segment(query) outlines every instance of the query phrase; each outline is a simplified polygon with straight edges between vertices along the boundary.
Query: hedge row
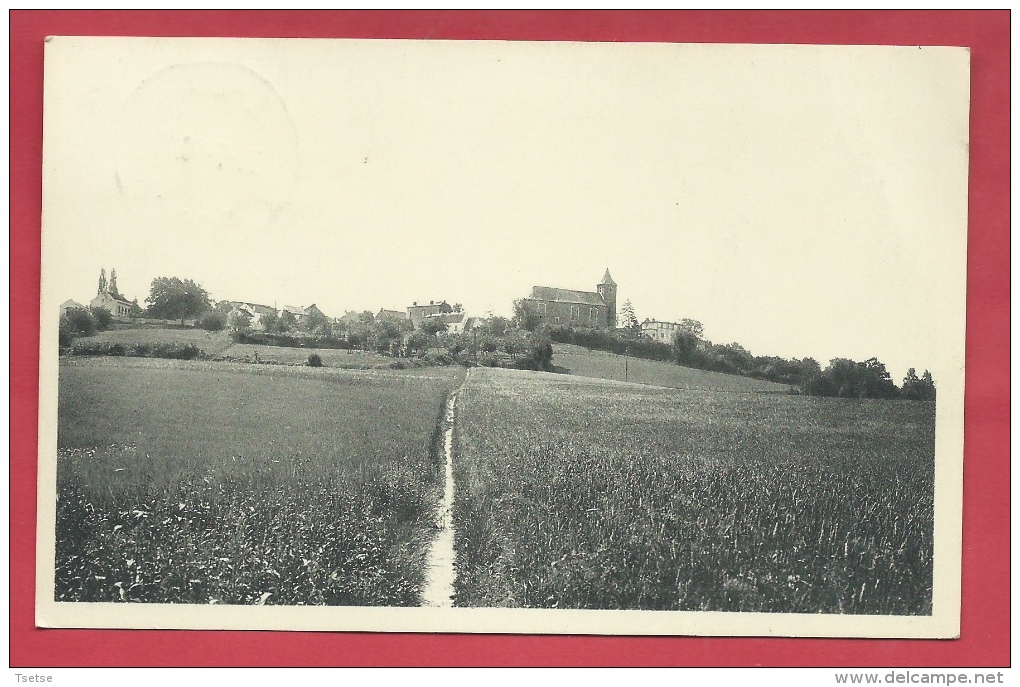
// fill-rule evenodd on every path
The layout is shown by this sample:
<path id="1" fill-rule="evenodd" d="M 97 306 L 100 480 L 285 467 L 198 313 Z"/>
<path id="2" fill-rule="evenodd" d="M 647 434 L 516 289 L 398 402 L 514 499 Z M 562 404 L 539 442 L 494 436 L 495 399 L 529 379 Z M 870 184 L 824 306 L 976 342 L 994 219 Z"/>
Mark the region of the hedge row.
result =
<path id="1" fill-rule="evenodd" d="M 341 349 L 346 350 L 351 347 L 347 341 L 333 337 L 299 337 L 282 334 L 277 334 L 258 332 L 247 333 L 243 332 L 232 332 L 231 337 L 235 343 L 270 346 L 327 349 Z"/>
<path id="2" fill-rule="evenodd" d="M 623 338 L 612 332 L 603 330 L 582 328 L 576 329 L 565 326 L 551 326 L 548 331 L 552 342 L 577 345 L 591 349 L 607 351 L 616 354 L 661 361 L 675 362 L 675 353 L 671 345 L 642 336 L 631 338 Z"/>
<path id="3" fill-rule="evenodd" d="M 91 342 L 80 342 L 71 347 L 70 354 L 78 356 L 118 356 L 164 358 L 169 359 L 190 360 L 198 358 L 202 355 L 202 351 L 193 344 L 184 344 L 177 342 L 173 342 L 126 344 L 115 342 Z"/>

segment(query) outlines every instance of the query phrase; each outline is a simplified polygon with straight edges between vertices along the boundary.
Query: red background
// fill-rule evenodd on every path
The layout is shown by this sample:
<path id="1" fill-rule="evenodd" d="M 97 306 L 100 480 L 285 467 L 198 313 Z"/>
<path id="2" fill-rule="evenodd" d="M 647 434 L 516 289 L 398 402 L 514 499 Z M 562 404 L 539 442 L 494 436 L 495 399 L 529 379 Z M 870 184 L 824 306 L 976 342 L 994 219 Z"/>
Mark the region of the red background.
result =
<path id="1" fill-rule="evenodd" d="M 11 519 L 10 664 L 19 667 L 99 666 L 630 665 L 673 666 L 1009 666 L 1009 11 L 870 12 L 856 11 L 495 12 L 107 11 L 14 11 L 10 13 L 11 373 Z M 959 640 L 851 640 L 728 638 L 624 638 L 553 636 L 83 630 L 37 630 L 33 622 L 40 240 L 43 38 L 48 35 L 238 36 L 770 43 L 825 43 L 969 46 L 972 50 L 972 113 L 971 117 L 962 632 Z"/>

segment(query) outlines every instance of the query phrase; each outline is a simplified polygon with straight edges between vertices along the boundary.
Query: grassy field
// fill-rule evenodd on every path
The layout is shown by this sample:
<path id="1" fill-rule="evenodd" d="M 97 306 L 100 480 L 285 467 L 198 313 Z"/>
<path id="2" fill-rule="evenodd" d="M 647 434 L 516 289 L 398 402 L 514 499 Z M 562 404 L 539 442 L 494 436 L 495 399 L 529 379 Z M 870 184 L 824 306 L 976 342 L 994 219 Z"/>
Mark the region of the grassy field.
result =
<path id="1" fill-rule="evenodd" d="M 98 333 L 93 336 L 78 338 L 80 342 L 101 342 L 120 343 L 125 345 L 170 342 L 195 345 L 209 357 L 232 359 L 240 361 L 254 360 L 256 352 L 259 360 L 285 364 L 304 364 L 312 353 L 318 354 L 326 367 L 353 369 L 364 369 L 387 366 L 394 362 L 394 358 L 367 352 L 293 347 L 283 347 L 234 343 L 227 331 L 209 332 L 199 329 L 180 329 L 149 327 L 114 329 Z"/>
<path id="2" fill-rule="evenodd" d="M 210 356 L 220 355 L 234 344 L 226 331 L 210 332 L 199 329 L 182 329 L 160 328 L 150 326 L 133 328 L 112 329 L 87 337 L 80 337 L 75 341 L 86 342 L 105 342 L 126 344 L 151 344 L 163 342 L 174 342 L 184 344 L 194 344 Z"/>
<path id="3" fill-rule="evenodd" d="M 56 600 L 247 604 L 416 605 L 422 582 L 425 550 L 433 529 L 433 511 L 441 485 L 442 458 L 434 454 L 438 421 L 446 393 L 460 383 L 463 370 L 358 371 L 125 358 L 65 359 L 60 365 L 56 589 Z"/>
<path id="4" fill-rule="evenodd" d="M 767 381 L 685 367 L 672 363 L 622 356 L 611 353 L 569 344 L 554 344 L 554 365 L 567 370 L 569 374 L 592 378 L 620 381 L 628 381 L 634 383 L 675 388 L 717 391 L 786 393 L 790 386 Z"/>
<path id="5" fill-rule="evenodd" d="M 929 614 L 932 601 L 934 404 L 900 401 L 865 401 L 665 389 L 540 373 L 474 369 L 460 395 L 456 455 L 457 606 L 484 606 L 879 614 Z"/>

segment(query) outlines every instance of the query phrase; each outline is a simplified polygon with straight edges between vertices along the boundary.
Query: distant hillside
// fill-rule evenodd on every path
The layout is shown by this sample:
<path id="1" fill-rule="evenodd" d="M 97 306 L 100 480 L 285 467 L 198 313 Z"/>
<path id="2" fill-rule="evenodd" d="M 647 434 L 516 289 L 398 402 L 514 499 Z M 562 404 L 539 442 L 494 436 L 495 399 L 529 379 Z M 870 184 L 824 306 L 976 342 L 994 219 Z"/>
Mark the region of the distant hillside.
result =
<path id="1" fill-rule="evenodd" d="M 643 384 L 676 388 L 739 392 L 786 393 L 790 386 L 772 382 L 679 366 L 674 363 L 654 361 L 630 357 L 625 361 L 625 356 L 568 344 L 554 344 L 553 364 L 562 371 L 575 375 L 593 378 L 633 382 Z M 625 364 L 627 372 L 625 381 Z"/>

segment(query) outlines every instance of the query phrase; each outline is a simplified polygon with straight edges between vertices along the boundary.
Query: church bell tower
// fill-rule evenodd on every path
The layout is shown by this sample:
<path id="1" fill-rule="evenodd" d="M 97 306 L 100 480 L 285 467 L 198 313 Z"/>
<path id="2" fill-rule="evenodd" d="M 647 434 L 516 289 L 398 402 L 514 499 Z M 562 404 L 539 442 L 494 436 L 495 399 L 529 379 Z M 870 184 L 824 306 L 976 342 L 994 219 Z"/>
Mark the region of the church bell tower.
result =
<path id="1" fill-rule="evenodd" d="M 607 304 L 606 323 L 608 329 L 613 330 L 617 325 L 617 285 L 611 276 L 608 267 L 602 280 L 597 286 L 597 291 L 602 297 Z"/>

